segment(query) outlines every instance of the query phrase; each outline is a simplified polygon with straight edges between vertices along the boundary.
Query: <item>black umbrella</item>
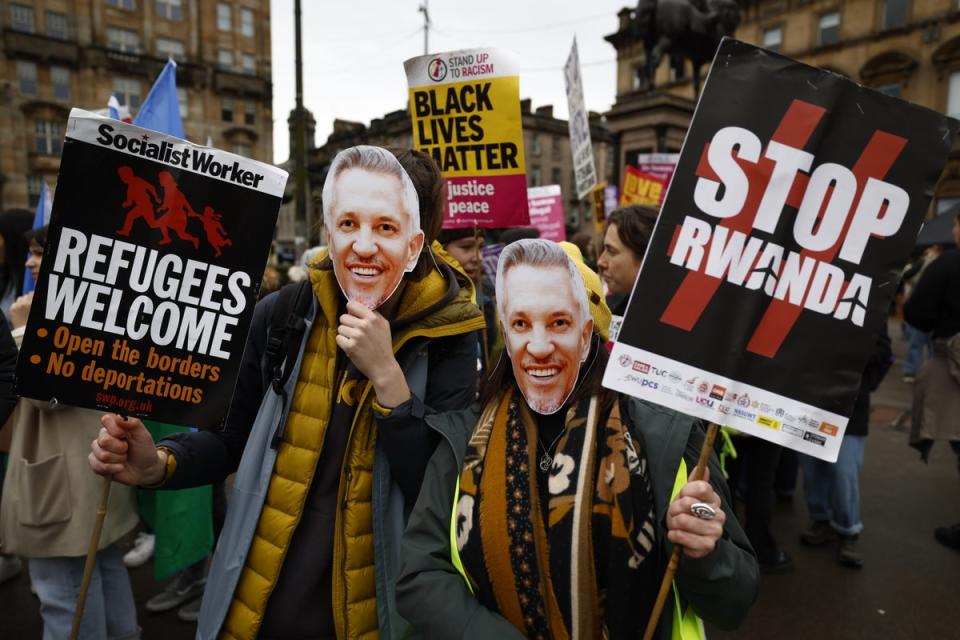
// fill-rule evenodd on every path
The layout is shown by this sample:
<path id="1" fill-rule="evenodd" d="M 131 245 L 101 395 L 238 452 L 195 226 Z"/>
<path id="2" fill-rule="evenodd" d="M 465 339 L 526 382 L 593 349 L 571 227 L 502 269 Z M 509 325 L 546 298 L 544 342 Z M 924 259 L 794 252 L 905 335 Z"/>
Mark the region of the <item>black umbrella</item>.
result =
<path id="1" fill-rule="evenodd" d="M 917 241 L 916 246 L 920 247 L 936 245 L 942 245 L 953 246 L 955 242 L 952 231 L 953 222 L 957 214 L 960 213 L 960 205 L 956 205 L 945 212 L 940 214 L 924 224 L 921 229 Z"/>

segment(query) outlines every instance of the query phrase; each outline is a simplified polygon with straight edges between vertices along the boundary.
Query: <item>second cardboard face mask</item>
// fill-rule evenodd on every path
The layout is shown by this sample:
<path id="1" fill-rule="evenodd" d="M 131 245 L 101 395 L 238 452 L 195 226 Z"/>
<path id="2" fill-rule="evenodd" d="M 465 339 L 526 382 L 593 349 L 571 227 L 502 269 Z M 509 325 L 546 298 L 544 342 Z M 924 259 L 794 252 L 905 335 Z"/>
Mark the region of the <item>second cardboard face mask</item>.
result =
<path id="1" fill-rule="evenodd" d="M 496 282 L 497 304 L 506 347 L 516 381 L 530 408 L 539 414 L 548 415 L 560 410 L 573 392 L 583 363 L 589 355 L 593 325 L 582 277 L 570 258 L 559 245 L 547 239 L 519 240 L 504 248 L 499 260 Z"/>
<path id="2" fill-rule="evenodd" d="M 380 306 L 396 291 L 404 274 L 414 268 L 424 244 L 424 234 L 421 227 L 417 192 L 410 178 L 394 155 L 384 148 L 362 145 L 340 151 L 331 165 L 323 189 L 323 216 L 335 276 L 346 298 L 374 309 Z"/>

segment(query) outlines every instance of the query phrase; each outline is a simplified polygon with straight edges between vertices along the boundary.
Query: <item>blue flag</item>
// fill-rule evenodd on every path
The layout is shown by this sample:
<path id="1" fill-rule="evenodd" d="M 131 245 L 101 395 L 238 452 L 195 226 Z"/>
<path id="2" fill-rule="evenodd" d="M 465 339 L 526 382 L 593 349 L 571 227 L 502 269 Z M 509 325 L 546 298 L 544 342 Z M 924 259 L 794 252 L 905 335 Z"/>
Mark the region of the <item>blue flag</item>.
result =
<path id="1" fill-rule="evenodd" d="M 52 207 L 52 198 L 46 182 L 43 183 L 32 226 L 33 229 L 41 228 L 49 223 Z M 29 269 L 26 269 L 24 274 L 23 289 L 24 294 L 29 293 L 35 289 L 36 284 Z M 29 259 L 29 251 L 26 258 Z"/>
<path id="2" fill-rule="evenodd" d="M 185 135 L 179 109 L 176 87 L 176 62 L 170 58 L 157 78 L 132 124 L 184 139 Z"/>
<path id="3" fill-rule="evenodd" d="M 121 120 L 120 111 L 120 105 L 118 100 L 114 94 L 111 94 L 107 104 L 108 115 L 109 117 L 117 120 Z"/>

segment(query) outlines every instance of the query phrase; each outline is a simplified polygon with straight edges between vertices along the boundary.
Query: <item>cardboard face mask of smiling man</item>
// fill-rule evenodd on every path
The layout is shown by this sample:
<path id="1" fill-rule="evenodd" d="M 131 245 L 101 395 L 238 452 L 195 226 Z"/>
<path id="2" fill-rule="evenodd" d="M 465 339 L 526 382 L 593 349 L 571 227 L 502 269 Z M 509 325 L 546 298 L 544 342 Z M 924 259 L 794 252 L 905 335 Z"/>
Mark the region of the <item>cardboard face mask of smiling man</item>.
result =
<path id="1" fill-rule="evenodd" d="M 414 269 L 424 242 L 424 234 L 420 227 L 418 198 L 413 183 L 393 154 L 383 148 L 363 145 L 345 149 L 334 158 L 323 187 L 323 214 L 335 276 L 346 298 L 374 310 L 385 302 L 398 287 L 404 274 Z"/>
<path id="2" fill-rule="evenodd" d="M 510 358 L 515 379 L 530 408 L 540 414 L 549 415 L 561 409 L 574 390 L 582 364 L 589 356 L 593 326 L 583 281 L 575 265 L 559 245 L 546 240 L 536 239 L 518 241 L 506 247 L 500 257 L 496 281 L 497 304 L 507 351 Z"/>

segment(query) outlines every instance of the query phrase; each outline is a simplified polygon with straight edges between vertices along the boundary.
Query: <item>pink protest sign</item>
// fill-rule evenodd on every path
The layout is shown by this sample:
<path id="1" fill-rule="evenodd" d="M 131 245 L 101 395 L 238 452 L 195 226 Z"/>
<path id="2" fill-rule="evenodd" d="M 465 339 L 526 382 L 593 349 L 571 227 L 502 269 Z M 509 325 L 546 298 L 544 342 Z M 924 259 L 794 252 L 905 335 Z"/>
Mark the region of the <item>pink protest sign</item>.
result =
<path id="1" fill-rule="evenodd" d="M 528 188 L 528 198 L 530 225 L 540 230 L 540 237 L 557 242 L 566 241 L 565 223 L 561 188 L 558 184 Z"/>

